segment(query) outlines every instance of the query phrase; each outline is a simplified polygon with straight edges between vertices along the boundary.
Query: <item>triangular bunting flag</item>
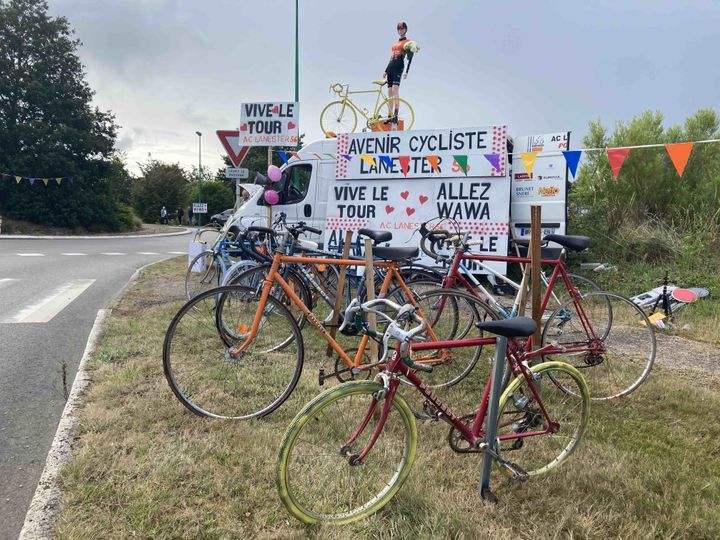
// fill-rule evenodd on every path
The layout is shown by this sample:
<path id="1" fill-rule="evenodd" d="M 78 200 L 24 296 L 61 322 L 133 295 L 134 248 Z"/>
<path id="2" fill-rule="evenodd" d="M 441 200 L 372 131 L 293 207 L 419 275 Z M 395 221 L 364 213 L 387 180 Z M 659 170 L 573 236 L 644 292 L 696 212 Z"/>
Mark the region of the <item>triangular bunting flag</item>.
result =
<path id="1" fill-rule="evenodd" d="M 62 179 L 62 178 L 55 178 L 55 180 L 58 186 L 59 184 L 60 186 Z"/>
<path id="2" fill-rule="evenodd" d="M 619 173 L 621 167 L 629 152 L 630 148 L 608 148 L 606 150 L 614 178 L 617 180 Z"/>
<path id="3" fill-rule="evenodd" d="M 399 162 L 401 167 L 401 171 L 406 178 L 409 168 L 410 156 L 399 156 L 398 159 Z"/>
<path id="4" fill-rule="evenodd" d="M 580 157 L 583 151 L 578 150 L 574 151 L 561 151 L 566 160 L 567 165 L 573 178 L 575 178 Z"/>
<path id="5" fill-rule="evenodd" d="M 34 185 L 36 179 L 34 178 L 30 178 L 28 179 L 30 186 Z"/>
<path id="6" fill-rule="evenodd" d="M 392 169 L 393 165 L 392 160 L 389 156 L 379 156 L 380 161 L 386 165 L 389 169 Z"/>
<path id="7" fill-rule="evenodd" d="M 496 154 L 484 154 L 484 156 L 493 167 L 495 169 L 499 172 L 501 170 L 500 167 L 500 155 Z"/>
<path id="8" fill-rule="evenodd" d="M 467 176 L 468 167 L 467 160 L 467 155 L 454 155 L 453 157 L 455 161 L 462 170 L 465 175 Z"/>
<path id="9" fill-rule="evenodd" d="M 665 148 L 673 163 L 679 176 L 682 177 L 686 165 L 694 144 L 693 142 L 684 143 L 666 144 Z"/>
<path id="10" fill-rule="evenodd" d="M 297 159 L 300 160 L 302 159 L 297 152 L 291 152 L 291 155 Z"/>
<path id="11" fill-rule="evenodd" d="M 47 187 L 49 182 L 49 179 L 47 178 L 43 178 L 42 180 L 45 186 Z"/>
<path id="12" fill-rule="evenodd" d="M 430 165 L 431 165 L 433 172 L 437 173 L 441 172 L 439 170 L 439 156 L 435 155 L 430 155 L 425 157 L 425 158 Z"/>
<path id="13" fill-rule="evenodd" d="M 532 175 L 532 171 L 534 167 L 536 160 L 537 156 L 537 152 L 530 152 L 528 153 L 521 153 L 520 157 L 524 167 L 528 175 Z"/>
<path id="14" fill-rule="evenodd" d="M 278 155 L 280 156 L 286 166 L 288 163 L 288 158 L 286 152 L 282 151 L 277 151 Z"/>
<path id="15" fill-rule="evenodd" d="M 21 182 L 22 178 L 23 177 L 17 176 L 15 178 L 17 184 L 19 184 Z"/>
<path id="16" fill-rule="evenodd" d="M 374 167 L 376 167 L 376 163 L 374 158 L 372 156 L 366 155 L 360 155 L 361 159 L 370 165 Z"/>
<path id="17" fill-rule="evenodd" d="M 352 156 L 348 154 L 343 154 L 344 159 L 348 160 L 346 161 L 351 161 L 351 160 L 353 156 Z"/>

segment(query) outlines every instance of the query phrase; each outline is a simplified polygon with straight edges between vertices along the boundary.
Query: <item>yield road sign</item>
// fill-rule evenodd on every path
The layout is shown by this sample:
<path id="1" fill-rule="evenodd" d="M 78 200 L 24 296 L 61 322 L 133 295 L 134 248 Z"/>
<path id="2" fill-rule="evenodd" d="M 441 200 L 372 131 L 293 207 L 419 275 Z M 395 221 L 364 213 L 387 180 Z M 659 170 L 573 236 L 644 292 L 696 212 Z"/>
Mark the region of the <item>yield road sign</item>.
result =
<path id="1" fill-rule="evenodd" d="M 228 167 L 225 171 L 225 178 L 232 179 L 247 179 L 249 175 L 249 170 L 246 168 L 234 168 Z"/>
<path id="2" fill-rule="evenodd" d="M 217 130 L 216 133 L 220 141 L 227 153 L 234 167 L 239 167 L 250 148 L 249 146 L 240 146 L 240 134 L 239 130 Z"/>

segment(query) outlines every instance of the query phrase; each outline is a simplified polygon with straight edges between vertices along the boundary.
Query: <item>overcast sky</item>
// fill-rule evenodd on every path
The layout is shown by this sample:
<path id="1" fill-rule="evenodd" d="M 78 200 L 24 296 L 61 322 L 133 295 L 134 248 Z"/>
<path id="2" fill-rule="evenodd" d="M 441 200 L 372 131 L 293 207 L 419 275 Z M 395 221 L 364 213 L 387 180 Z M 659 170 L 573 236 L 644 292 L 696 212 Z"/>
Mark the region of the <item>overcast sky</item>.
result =
<path id="1" fill-rule="evenodd" d="M 571 130 L 571 148 L 580 148 L 589 120 L 600 119 L 608 128 L 647 109 L 662 111 L 668 125 L 679 123 L 702 106 L 719 109 L 720 77 L 718 70 L 720 11 L 718 0 L 617 0 L 519 1 L 363 0 L 357 3 L 338 0 L 300 0 L 300 130 L 307 142 L 320 138 L 319 113 L 332 97 L 327 88 L 334 82 L 350 83 L 351 89 L 361 89 L 383 74 L 400 19 L 409 23 L 408 36 L 422 47 L 400 91 L 415 107 L 416 129 L 508 124 L 510 134 L 517 136 Z M 67 16 L 83 46 L 78 50 L 99 108 L 113 110 L 121 127 L 118 143 L 132 171 L 137 172 L 136 163 L 151 157 L 189 167 L 198 162 L 198 131 L 202 131 L 202 166 L 221 167 L 223 151 L 214 130 L 238 128 L 241 102 L 294 100 L 294 0 L 49 0 L 51 14 Z"/>

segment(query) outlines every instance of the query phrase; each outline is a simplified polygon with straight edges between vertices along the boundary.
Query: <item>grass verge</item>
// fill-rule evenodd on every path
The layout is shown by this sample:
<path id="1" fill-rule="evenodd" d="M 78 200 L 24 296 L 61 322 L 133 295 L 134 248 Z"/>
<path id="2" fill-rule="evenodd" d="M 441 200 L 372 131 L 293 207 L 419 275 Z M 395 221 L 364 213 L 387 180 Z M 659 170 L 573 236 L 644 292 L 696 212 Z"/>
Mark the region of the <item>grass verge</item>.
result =
<path id="1" fill-rule="evenodd" d="M 476 494 L 480 462 L 479 455 L 455 455 L 445 444 L 449 427 L 443 423 L 419 422 L 418 457 L 405 487 L 381 512 L 361 522 L 342 527 L 302 525 L 287 515 L 276 494 L 274 473 L 279 444 L 285 429 L 300 407 L 319 392 L 316 368 L 325 364 L 324 347 L 312 330 L 305 329 L 306 366 L 297 390 L 279 410 L 264 419 L 244 422 L 219 422 L 192 416 L 173 396 L 162 373 L 161 344 L 170 320 L 183 301 L 180 279 L 186 260 L 180 258 L 149 267 L 113 312 L 87 368 L 93 381 L 81 413 L 72 462 L 60 473 L 63 496 L 56 532 L 58 538 L 142 537 L 149 538 L 443 538 L 656 537 L 717 538 L 720 534 L 720 427 L 715 420 L 720 404 L 720 381 L 712 376 L 657 366 L 646 383 L 628 399 L 608 404 L 593 404 L 590 423 L 581 447 L 554 475 L 519 486 L 494 474 L 493 486 L 501 501 L 497 506 L 485 504 Z M 456 391 L 463 402 L 472 403 L 480 398 L 472 384 Z"/>

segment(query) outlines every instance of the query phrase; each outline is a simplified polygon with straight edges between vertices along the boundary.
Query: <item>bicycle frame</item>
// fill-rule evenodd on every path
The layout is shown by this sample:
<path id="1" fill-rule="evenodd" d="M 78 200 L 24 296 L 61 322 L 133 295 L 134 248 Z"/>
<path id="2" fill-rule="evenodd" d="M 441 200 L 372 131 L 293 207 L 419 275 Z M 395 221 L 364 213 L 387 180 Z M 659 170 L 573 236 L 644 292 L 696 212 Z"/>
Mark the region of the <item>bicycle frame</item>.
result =
<path id="1" fill-rule="evenodd" d="M 351 107 L 360 114 L 367 120 L 375 117 L 375 113 L 377 112 L 380 105 L 386 98 L 382 91 L 382 87 L 375 90 L 349 91 L 349 85 L 344 85 L 345 92 L 338 92 L 337 95 L 342 101 L 344 106 L 347 105 Z M 368 93 L 378 93 L 373 111 L 372 116 L 366 115 L 364 111 L 353 102 L 349 95 L 354 94 L 365 94 Z"/>
<path id="2" fill-rule="evenodd" d="M 459 431 L 465 440 L 475 447 L 486 438 L 482 426 L 486 419 L 491 385 L 491 377 L 487 381 L 478 410 L 470 428 L 458 417 L 423 382 L 400 358 L 400 349 L 399 345 L 384 374 L 390 373 L 389 387 L 384 398 L 385 402 L 373 434 L 365 447 L 354 460 L 358 465 L 370 451 L 381 433 L 390 411 L 395 394 L 401 381 L 396 374 L 406 378 L 443 416 L 446 421 Z M 532 375 L 523 362 L 543 354 L 550 346 L 530 352 L 523 352 L 513 339 L 509 339 L 506 355 L 510 368 L 516 376 L 521 375 L 527 381 L 535 400 L 547 422 L 547 429 L 540 431 L 529 431 L 497 436 L 498 441 L 542 435 L 555 432 L 559 429 L 559 423 L 550 417 L 535 386 Z M 474 347 L 496 344 L 497 339 L 493 337 L 448 341 L 428 342 L 411 345 L 411 350 L 415 351 Z M 379 400 L 375 398 L 362 419 L 358 428 L 344 445 L 349 446 L 361 435 L 375 413 Z"/>
<path id="3" fill-rule="evenodd" d="M 541 265 L 549 265 L 554 267 L 553 272 L 547 282 L 547 287 L 541 302 L 540 311 L 543 312 L 554 295 L 553 289 L 559 277 L 561 277 L 571 297 L 578 312 L 579 317 L 585 331 L 594 344 L 592 351 L 599 351 L 601 347 L 600 342 L 582 306 L 582 301 L 565 268 L 562 254 L 558 259 L 541 259 Z M 468 292 L 477 298 L 481 298 L 471 283 L 459 269 L 461 262 L 465 260 L 499 262 L 513 262 L 530 264 L 531 259 L 526 257 L 479 255 L 467 253 L 457 253 L 453 260 L 452 266 L 443 282 L 442 288 L 453 288 L 458 283 L 464 287 Z M 530 352 L 532 348 L 532 337 L 528 337 L 525 348 L 526 352 Z M 547 354 L 568 352 L 568 348 L 563 351 L 553 348 Z M 576 352 L 587 351 L 586 347 L 578 350 L 572 349 Z"/>
<path id="4" fill-rule="evenodd" d="M 271 268 L 263 284 L 260 300 L 249 334 L 241 346 L 231 349 L 230 354 L 236 358 L 244 349 L 248 347 L 257 334 L 273 284 L 278 284 L 284 291 L 295 305 L 299 307 L 306 319 L 318 330 L 321 335 L 349 368 L 355 368 L 361 365 L 365 350 L 370 339 L 368 334 L 363 335 L 354 359 L 350 358 L 303 301 L 281 275 L 279 269 L 281 264 L 295 263 L 304 264 L 321 264 L 343 266 L 365 266 L 365 260 L 315 258 L 309 257 L 288 256 L 276 251 Z M 384 296 L 393 281 L 399 284 L 408 300 L 418 311 L 418 315 L 425 320 L 425 317 L 415 299 L 413 294 L 407 286 L 398 271 L 398 263 L 389 261 L 377 261 L 372 263 L 376 267 L 387 269 L 379 292 L 379 296 Z M 432 331 L 432 326 L 428 324 L 428 332 L 432 340 L 437 340 L 437 335 Z M 439 363 L 445 361 L 447 357 L 442 356 L 432 361 Z"/>

